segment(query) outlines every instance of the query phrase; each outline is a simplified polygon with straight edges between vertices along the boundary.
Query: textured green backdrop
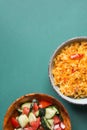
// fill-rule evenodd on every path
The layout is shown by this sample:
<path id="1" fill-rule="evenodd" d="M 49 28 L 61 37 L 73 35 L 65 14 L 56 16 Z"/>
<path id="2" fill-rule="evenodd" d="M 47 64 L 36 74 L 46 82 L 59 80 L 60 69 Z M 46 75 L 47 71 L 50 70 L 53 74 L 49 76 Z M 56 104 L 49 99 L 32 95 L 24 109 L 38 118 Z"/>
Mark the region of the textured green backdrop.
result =
<path id="1" fill-rule="evenodd" d="M 64 41 L 77 36 L 87 36 L 87 0 L 0 0 L 0 130 L 2 130 L 2 127 L 3 119 L 7 109 L 12 102 L 17 98 L 25 94 L 34 92 L 45 93 L 53 96 L 60 100 L 65 106 L 70 114 L 71 121 L 73 130 L 86 130 L 87 128 L 87 106 L 76 106 L 68 103 L 59 97 L 56 93 L 52 88 L 49 81 L 48 74 L 48 68 L 49 60 L 51 56 L 54 51 L 58 46 L 60 44 Z"/>

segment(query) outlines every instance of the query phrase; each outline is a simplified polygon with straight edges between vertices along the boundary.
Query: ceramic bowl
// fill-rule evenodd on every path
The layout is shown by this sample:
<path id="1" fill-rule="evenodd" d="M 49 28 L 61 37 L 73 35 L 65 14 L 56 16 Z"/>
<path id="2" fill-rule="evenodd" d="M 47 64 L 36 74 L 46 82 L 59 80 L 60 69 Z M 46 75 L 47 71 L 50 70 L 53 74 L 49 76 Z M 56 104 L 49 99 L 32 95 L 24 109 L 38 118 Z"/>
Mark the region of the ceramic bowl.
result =
<path id="1" fill-rule="evenodd" d="M 51 57 L 49 64 L 49 68 L 48 72 L 49 70 L 48 74 L 49 72 L 49 77 L 51 84 L 53 88 L 57 93 L 58 95 L 62 97 L 62 98 L 70 103 L 76 104 L 79 105 L 87 105 L 87 98 L 78 98 L 80 99 L 76 98 L 73 98 L 66 96 L 60 92 L 59 87 L 54 84 L 54 78 L 52 72 L 54 62 L 54 58 L 60 53 L 61 49 L 62 49 L 66 46 L 71 44 L 75 42 L 79 42 L 86 41 L 87 43 L 87 37 L 83 36 L 79 37 L 72 38 L 60 44 L 57 49 L 56 49 Z"/>
<path id="2" fill-rule="evenodd" d="M 32 101 L 32 99 L 36 99 L 40 101 L 41 100 L 49 101 L 58 108 L 61 113 L 62 116 L 64 121 L 65 126 L 66 126 L 64 130 L 71 130 L 71 123 L 69 115 L 66 109 L 61 102 L 56 99 L 53 97 L 52 96 L 40 93 L 34 93 L 30 94 L 27 94 L 19 98 L 10 105 L 5 115 L 4 120 L 3 126 L 3 130 L 14 130 L 10 121 L 11 117 L 16 116 L 18 114 L 17 109 L 20 105 L 20 104 L 24 103 L 28 101 Z"/>

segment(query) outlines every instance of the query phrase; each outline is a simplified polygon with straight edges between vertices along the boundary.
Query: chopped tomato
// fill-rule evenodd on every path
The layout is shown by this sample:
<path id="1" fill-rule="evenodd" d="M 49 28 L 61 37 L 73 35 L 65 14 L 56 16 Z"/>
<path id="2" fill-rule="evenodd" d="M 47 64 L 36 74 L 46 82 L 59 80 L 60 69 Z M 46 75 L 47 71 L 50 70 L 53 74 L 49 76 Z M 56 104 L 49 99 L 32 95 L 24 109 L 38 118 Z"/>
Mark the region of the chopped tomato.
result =
<path id="1" fill-rule="evenodd" d="M 62 130 L 60 127 L 56 129 L 54 130 Z"/>
<path id="2" fill-rule="evenodd" d="M 20 125 L 16 118 L 14 117 L 12 117 L 11 120 L 11 122 L 14 128 L 18 128 Z"/>
<path id="3" fill-rule="evenodd" d="M 32 130 L 37 130 L 37 129 L 40 125 L 40 117 L 38 118 L 36 119 L 38 120 L 30 122 L 30 126 L 34 129 Z"/>
<path id="4" fill-rule="evenodd" d="M 31 126 L 28 124 L 24 127 L 27 128 Z"/>
<path id="5" fill-rule="evenodd" d="M 25 107 L 24 106 L 23 111 L 22 113 L 28 115 L 30 110 L 29 108 Z"/>
<path id="6" fill-rule="evenodd" d="M 27 128 L 22 129 L 24 130 L 33 130 L 33 128 L 31 127 L 27 127 Z"/>
<path id="7" fill-rule="evenodd" d="M 42 108 L 44 108 L 50 105 L 52 105 L 50 102 L 41 100 L 40 103 L 39 107 Z"/>
<path id="8" fill-rule="evenodd" d="M 37 111 L 39 107 L 37 103 L 34 103 L 33 109 L 35 110 L 33 111 Z"/>
<path id="9" fill-rule="evenodd" d="M 83 54 L 74 54 L 69 57 L 73 60 L 78 59 L 79 59 L 83 58 Z"/>
<path id="10" fill-rule="evenodd" d="M 54 125 L 60 123 L 60 120 L 58 116 L 56 114 L 53 118 L 54 122 Z"/>

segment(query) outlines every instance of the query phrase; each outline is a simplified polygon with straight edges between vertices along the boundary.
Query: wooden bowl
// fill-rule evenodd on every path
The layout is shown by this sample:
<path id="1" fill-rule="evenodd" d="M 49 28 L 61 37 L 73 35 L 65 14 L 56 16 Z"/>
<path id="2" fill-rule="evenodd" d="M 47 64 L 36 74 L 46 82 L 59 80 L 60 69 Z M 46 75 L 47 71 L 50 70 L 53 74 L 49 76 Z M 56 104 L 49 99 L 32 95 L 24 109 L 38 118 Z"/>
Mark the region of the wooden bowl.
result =
<path id="1" fill-rule="evenodd" d="M 15 130 L 13 128 L 10 120 L 12 116 L 17 116 L 18 112 L 17 113 L 17 108 L 23 103 L 24 103 L 28 101 L 32 101 L 32 99 L 36 99 L 40 101 L 40 100 L 44 100 L 49 101 L 58 108 L 61 113 L 62 116 L 64 121 L 65 126 L 66 126 L 64 130 L 71 130 L 71 123 L 69 115 L 66 109 L 62 104 L 62 103 L 53 97 L 45 94 L 33 93 L 31 94 L 27 94 L 19 98 L 10 105 L 5 115 L 3 125 L 3 130 Z"/>

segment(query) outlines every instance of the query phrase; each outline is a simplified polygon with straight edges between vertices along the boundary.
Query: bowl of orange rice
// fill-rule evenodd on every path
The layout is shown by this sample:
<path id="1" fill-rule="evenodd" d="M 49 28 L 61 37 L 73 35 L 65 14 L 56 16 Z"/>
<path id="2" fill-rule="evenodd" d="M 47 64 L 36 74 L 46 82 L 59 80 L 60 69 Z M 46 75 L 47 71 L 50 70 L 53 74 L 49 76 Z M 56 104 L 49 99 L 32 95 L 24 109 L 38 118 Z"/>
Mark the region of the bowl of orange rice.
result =
<path id="1" fill-rule="evenodd" d="M 53 88 L 57 93 L 60 96 L 67 101 L 74 104 L 83 105 L 87 105 L 87 37 L 83 36 L 79 37 L 76 37 L 68 40 L 60 44 L 57 49 L 56 49 L 51 57 L 49 64 L 49 78 Z"/>

